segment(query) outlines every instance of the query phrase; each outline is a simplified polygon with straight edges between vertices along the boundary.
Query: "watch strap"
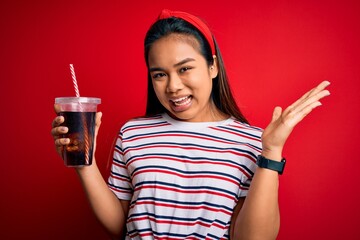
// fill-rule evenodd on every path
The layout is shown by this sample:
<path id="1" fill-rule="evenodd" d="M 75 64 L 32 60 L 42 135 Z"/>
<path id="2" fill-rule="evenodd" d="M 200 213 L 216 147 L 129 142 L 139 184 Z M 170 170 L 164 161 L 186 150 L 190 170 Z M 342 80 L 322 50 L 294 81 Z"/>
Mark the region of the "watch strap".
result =
<path id="1" fill-rule="evenodd" d="M 268 159 L 261 155 L 258 155 L 257 160 L 257 162 L 256 162 L 259 167 L 268 169 L 276 171 L 281 175 L 283 172 L 285 167 L 286 159 L 284 158 L 283 157 L 281 161 L 277 161 L 269 159 Z"/>

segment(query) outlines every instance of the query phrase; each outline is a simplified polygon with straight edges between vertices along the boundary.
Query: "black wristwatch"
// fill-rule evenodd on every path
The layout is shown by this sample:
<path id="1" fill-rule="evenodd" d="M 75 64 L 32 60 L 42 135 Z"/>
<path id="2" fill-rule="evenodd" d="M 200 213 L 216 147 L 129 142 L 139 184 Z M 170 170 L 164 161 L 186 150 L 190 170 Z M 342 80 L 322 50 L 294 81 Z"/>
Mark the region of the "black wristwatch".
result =
<path id="1" fill-rule="evenodd" d="M 283 158 L 282 159 L 280 162 L 278 161 L 268 159 L 261 155 L 258 155 L 256 164 L 260 167 L 270 169 L 276 171 L 281 175 L 283 173 L 285 166 L 286 160 L 287 159 Z"/>

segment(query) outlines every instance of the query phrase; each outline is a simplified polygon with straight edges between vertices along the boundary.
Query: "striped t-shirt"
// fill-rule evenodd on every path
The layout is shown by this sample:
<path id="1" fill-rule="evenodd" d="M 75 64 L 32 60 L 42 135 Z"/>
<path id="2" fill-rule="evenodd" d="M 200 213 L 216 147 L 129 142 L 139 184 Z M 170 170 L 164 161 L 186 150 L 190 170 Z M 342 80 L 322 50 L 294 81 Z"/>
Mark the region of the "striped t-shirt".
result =
<path id="1" fill-rule="evenodd" d="M 229 231 L 232 212 L 239 198 L 246 196 L 253 175 L 256 168 L 256 157 L 261 151 L 261 138 L 262 130 L 240 122 L 232 118 L 219 122 L 193 123 L 178 121 L 173 119 L 166 114 L 153 117 L 139 118 L 128 121 L 121 129 L 115 147 L 112 166 L 108 184 L 111 189 L 120 200 L 131 200 L 127 222 L 127 239 L 229 239 Z"/>

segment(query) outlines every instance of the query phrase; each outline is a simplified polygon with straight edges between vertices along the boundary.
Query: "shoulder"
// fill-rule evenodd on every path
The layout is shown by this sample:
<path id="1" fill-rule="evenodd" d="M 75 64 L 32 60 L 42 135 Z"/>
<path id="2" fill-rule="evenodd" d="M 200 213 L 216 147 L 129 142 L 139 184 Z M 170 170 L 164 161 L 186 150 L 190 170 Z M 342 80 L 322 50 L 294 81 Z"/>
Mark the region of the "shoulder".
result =
<path id="1" fill-rule="evenodd" d="M 130 133 L 133 132 L 146 131 L 155 127 L 157 128 L 163 126 L 169 125 L 169 123 L 165 120 L 161 114 L 157 114 L 159 115 L 149 116 L 139 117 L 133 118 L 129 120 L 122 126 L 120 130 L 120 134 Z"/>
<path id="2" fill-rule="evenodd" d="M 232 131 L 240 132 L 246 134 L 252 135 L 256 137 L 260 138 L 263 132 L 263 129 L 259 127 L 247 124 L 239 121 L 235 119 L 232 119 L 234 120 L 228 123 L 227 126 L 228 128 L 234 130 Z"/>
<path id="3" fill-rule="evenodd" d="M 262 145 L 261 140 L 262 133 L 263 131 L 261 128 L 244 123 L 233 118 L 225 124 L 217 127 L 213 129 L 216 131 L 216 135 L 233 142 L 242 145 L 248 145 L 256 148 L 257 149 L 261 149 Z"/>

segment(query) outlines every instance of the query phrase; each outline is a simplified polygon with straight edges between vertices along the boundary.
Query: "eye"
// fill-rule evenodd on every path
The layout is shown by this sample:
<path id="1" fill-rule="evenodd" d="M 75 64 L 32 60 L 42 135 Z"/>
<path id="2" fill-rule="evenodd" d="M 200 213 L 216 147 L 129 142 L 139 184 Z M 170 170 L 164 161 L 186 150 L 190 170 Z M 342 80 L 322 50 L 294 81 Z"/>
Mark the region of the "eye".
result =
<path id="1" fill-rule="evenodd" d="M 180 73 L 183 73 L 192 69 L 191 67 L 183 67 L 180 69 Z"/>
<path id="2" fill-rule="evenodd" d="M 154 79 L 158 79 L 165 76 L 167 74 L 163 73 L 159 72 L 160 73 L 156 73 L 152 74 L 152 78 Z"/>

